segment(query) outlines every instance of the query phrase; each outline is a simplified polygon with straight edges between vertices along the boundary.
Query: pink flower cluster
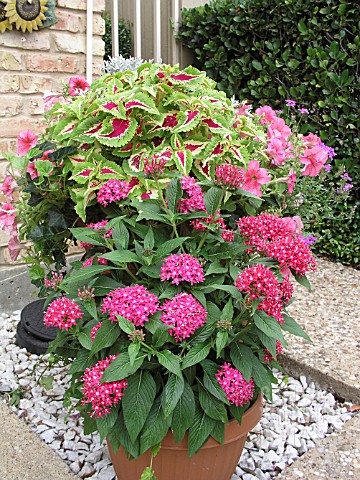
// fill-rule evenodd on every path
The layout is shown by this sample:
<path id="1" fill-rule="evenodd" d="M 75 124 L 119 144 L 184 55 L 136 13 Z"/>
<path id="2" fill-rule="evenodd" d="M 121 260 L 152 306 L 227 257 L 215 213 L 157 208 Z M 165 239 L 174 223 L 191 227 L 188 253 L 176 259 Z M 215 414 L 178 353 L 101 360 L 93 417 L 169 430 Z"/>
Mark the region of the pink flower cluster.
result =
<path id="1" fill-rule="evenodd" d="M 239 169 L 234 165 L 228 164 L 224 164 L 226 165 L 221 165 L 216 168 L 216 174 L 215 183 L 225 186 L 230 189 L 234 190 L 240 188 L 244 181 L 244 169 Z"/>
<path id="2" fill-rule="evenodd" d="M 47 288 L 50 288 L 56 290 L 62 282 L 63 280 L 63 274 L 61 273 L 59 274 L 55 272 L 52 272 L 51 277 L 51 279 L 49 279 L 46 277 L 45 276 L 44 283 Z"/>
<path id="3" fill-rule="evenodd" d="M 95 340 L 96 335 L 97 331 L 101 328 L 102 324 L 102 322 L 100 322 L 92 328 L 90 335 L 92 342 Z"/>
<path id="4" fill-rule="evenodd" d="M 242 406 L 249 402 L 253 398 L 254 392 L 254 382 L 252 377 L 248 383 L 244 378 L 240 371 L 233 367 L 228 363 L 224 363 L 224 364 L 215 376 L 230 403 L 238 406 Z"/>
<path id="5" fill-rule="evenodd" d="M 161 309 L 164 312 L 161 317 L 162 322 L 173 327 L 169 329 L 169 334 L 173 336 L 176 341 L 182 341 L 187 338 L 206 322 L 207 312 L 197 299 L 191 295 L 183 292 L 174 296 L 171 300 L 166 300 Z"/>
<path id="6" fill-rule="evenodd" d="M 316 263 L 309 247 L 301 236 L 302 223 L 300 217 L 286 218 L 282 218 L 277 215 L 263 213 L 254 218 L 252 216 L 240 218 L 238 222 L 239 231 L 246 238 L 245 243 L 254 247 L 261 253 L 278 260 L 281 270 L 284 275 L 290 275 L 289 269 L 293 269 L 297 273 L 302 276 L 306 274 L 309 270 L 316 270 Z"/>
<path id="7" fill-rule="evenodd" d="M 204 273 L 198 259 L 189 254 L 174 254 L 165 258 L 161 268 L 160 277 L 161 281 L 171 280 L 171 283 L 178 285 L 182 281 L 188 282 L 192 285 L 196 283 L 200 283 L 204 281 Z"/>
<path id="8" fill-rule="evenodd" d="M 48 307 L 44 315 L 44 322 L 47 327 L 55 326 L 56 328 L 68 330 L 72 326 L 76 325 L 78 319 L 82 319 L 82 312 L 79 306 L 74 301 L 69 299 L 65 297 L 60 297 L 53 301 Z"/>
<path id="9" fill-rule="evenodd" d="M 181 186 L 184 192 L 187 194 L 188 198 L 180 200 L 180 211 L 183 213 L 190 213 L 195 210 L 206 211 L 204 200 L 204 196 L 202 191 L 199 185 L 197 185 L 195 178 L 187 176 L 183 176 L 180 180 Z"/>
<path id="10" fill-rule="evenodd" d="M 269 362 L 275 360 L 273 356 L 271 354 L 269 350 L 265 348 L 264 360 L 265 362 Z M 280 341 L 276 340 L 276 356 L 283 351 L 283 347 Z"/>
<path id="11" fill-rule="evenodd" d="M 235 286 L 242 292 L 249 293 L 248 300 L 250 303 L 255 300 L 259 299 L 261 297 L 265 297 L 258 305 L 257 310 L 263 310 L 266 314 L 275 318 L 281 323 L 283 322 L 283 317 L 281 311 L 283 307 L 282 297 L 283 295 L 279 283 L 277 279 L 270 269 L 261 264 L 260 264 L 246 268 L 241 272 L 235 282 Z"/>
<path id="12" fill-rule="evenodd" d="M 132 186 L 126 182 L 115 179 L 111 179 L 106 182 L 99 190 L 97 195 L 97 199 L 100 204 L 106 207 L 110 203 L 123 199 L 127 198 L 129 193 L 132 188 Z"/>
<path id="13" fill-rule="evenodd" d="M 116 314 L 124 317 L 130 321 L 136 326 L 144 326 L 144 323 L 149 320 L 149 316 L 155 313 L 159 308 L 159 300 L 156 295 L 149 292 L 145 287 L 138 285 L 120 288 L 119 288 L 110 292 L 105 298 L 102 304 L 102 313 L 109 312 L 111 322 L 117 322 Z"/>
<path id="14" fill-rule="evenodd" d="M 99 230 L 103 229 L 105 230 L 107 223 L 108 225 L 108 220 L 102 220 L 102 221 L 95 223 L 91 223 L 87 225 L 87 227 L 95 230 Z M 84 248 L 91 248 L 93 245 L 89 243 L 85 242 L 80 242 L 81 246 Z M 110 238 L 112 235 L 112 229 L 109 229 L 109 230 L 105 232 L 104 237 L 106 238 Z"/>
<path id="15" fill-rule="evenodd" d="M 102 360 L 101 360 L 94 366 L 86 369 L 83 376 L 83 381 L 84 383 L 82 391 L 84 396 L 82 400 L 82 405 L 91 404 L 93 412 L 89 415 L 93 418 L 100 418 L 110 413 L 111 407 L 118 404 L 124 394 L 124 391 L 127 387 L 127 381 L 126 379 L 119 381 L 100 383 L 106 369 L 117 357 L 116 355 L 112 355 Z"/>
<path id="16" fill-rule="evenodd" d="M 82 268 L 84 268 L 88 266 L 92 266 L 94 261 L 94 256 L 92 256 L 85 260 L 83 264 L 82 263 Z M 100 257 L 98 257 L 97 260 L 98 264 L 101 265 L 107 265 L 108 263 L 107 259 Z"/>
<path id="17" fill-rule="evenodd" d="M 228 230 L 224 221 L 223 217 L 220 216 L 220 210 L 217 215 L 217 218 L 211 215 L 205 218 L 196 219 L 191 221 L 190 223 L 195 230 L 205 231 L 207 229 L 206 225 L 211 224 L 218 227 L 222 232 L 222 237 L 225 241 L 232 242 L 234 239 L 234 234 L 232 230 Z"/>

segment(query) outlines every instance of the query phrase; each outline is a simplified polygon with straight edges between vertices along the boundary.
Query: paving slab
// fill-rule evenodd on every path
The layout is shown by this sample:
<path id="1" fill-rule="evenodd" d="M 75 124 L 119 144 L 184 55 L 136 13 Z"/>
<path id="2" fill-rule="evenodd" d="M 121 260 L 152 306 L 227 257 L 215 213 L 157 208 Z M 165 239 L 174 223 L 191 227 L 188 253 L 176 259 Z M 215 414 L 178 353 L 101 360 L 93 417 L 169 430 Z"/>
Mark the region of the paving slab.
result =
<path id="1" fill-rule="evenodd" d="M 300 285 L 295 286 L 294 302 L 289 308 L 289 312 L 301 325 L 312 339 L 312 343 L 298 337 L 288 336 L 289 346 L 282 358 L 281 362 L 287 371 L 294 376 L 305 375 L 318 383 L 324 388 L 328 389 L 338 397 L 356 403 L 360 403 L 360 271 L 322 259 L 317 259 L 318 266 L 317 271 L 307 275 L 314 290 L 310 292 Z"/>
<path id="2" fill-rule="evenodd" d="M 52 450 L 33 432 L 28 428 L 26 424 L 13 413 L 6 404 L 0 400 L 0 480 L 74 480 L 78 477 L 71 473 L 68 467 L 56 453 Z"/>
<path id="3" fill-rule="evenodd" d="M 297 480 L 301 479 L 308 480 L 330 479 L 345 480 L 360 480 L 360 415 L 358 414 L 346 424 L 344 428 L 340 431 L 331 435 L 319 443 L 316 448 L 309 451 L 282 472 L 277 478 L 289 480 Z"/>

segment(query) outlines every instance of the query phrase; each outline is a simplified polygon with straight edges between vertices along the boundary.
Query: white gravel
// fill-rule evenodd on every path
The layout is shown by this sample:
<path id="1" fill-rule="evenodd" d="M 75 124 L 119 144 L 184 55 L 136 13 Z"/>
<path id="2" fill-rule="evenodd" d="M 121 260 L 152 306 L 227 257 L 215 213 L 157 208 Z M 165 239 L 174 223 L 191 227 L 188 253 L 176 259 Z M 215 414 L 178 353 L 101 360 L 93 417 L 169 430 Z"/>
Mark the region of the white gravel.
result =
<path id="1" fill-rule="evenodd" d="M 99 444 L 99 434 L 94 434 L 87 436 L 83 434 L 81 420 L 77 414 L 68 416 L 68 412 L 61 405 L 67 379 L 65 371 L 59 367 L 49 372 L 55 376 L 53 390 L 47 391 L 36 383 L 44 368 L 38 365 L 39 356 L 31 354 L 15 345 L 16 326 L 20 319 L 20 310 L 9 316 L 5 314 L 0 315 L 0 398 L 10 402 L 11 396 L 9 392 L 22 388 L 22 396 L 18 406 L 11 407 L 19 417 L 23 418 L 36 433 L 70 466 L 71 470 L 81 478 L 92 478 L 100 480 L 114 480 L 115 476 L 105 444 Z M 344 423 L 352 417 L 346 406 L 339 404 L 332 394 L 322 390 L 303 376 L 299 380 L 285 376 L 279 372 L 274 372 L 280 383 L 274 390 L 273 404 L 266 404 L 261 421 L 250 434 L 238 466 L 231 480 L 250 480 L 256 478 L 263 480 L 275 477 L 288 465 L 292 464 L 297 458 L 316 445 L 318 441 L 343 427 Z"/>

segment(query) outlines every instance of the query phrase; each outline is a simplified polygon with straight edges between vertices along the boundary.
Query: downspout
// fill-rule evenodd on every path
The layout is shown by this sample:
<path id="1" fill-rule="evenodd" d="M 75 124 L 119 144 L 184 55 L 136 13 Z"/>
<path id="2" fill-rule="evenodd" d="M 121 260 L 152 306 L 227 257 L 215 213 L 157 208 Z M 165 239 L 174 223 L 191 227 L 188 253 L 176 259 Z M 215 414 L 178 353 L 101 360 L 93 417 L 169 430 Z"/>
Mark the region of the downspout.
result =
<path id="1" fill-rule="evenodd" d="M 93 0 L 87 0 L 87 4 L 86 27 L 86 78 L 89 84 L 93 83 L 92 82 L 93 64 Z"/>

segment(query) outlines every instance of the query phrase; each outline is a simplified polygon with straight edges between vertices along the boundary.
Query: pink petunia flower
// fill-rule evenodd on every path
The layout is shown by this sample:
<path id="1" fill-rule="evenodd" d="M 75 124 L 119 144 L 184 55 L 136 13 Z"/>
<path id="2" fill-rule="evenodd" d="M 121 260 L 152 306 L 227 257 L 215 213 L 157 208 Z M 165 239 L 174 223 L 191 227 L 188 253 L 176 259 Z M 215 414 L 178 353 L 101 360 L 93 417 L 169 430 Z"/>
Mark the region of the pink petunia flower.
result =
<path id="1" fill-rule="evenodd" d="M 249 402 L 253 398 L 255 385 L 252 377 L 249 382 L 246 381 L 240 371 L 234 368 L 228 362 L 223 365 L 216 375 L 217 380 L 224 391 L 229 402 L 237 406 L 242 406 Z"/>
<path id="2" fill-rule="evenodd" d="M 241 188 L 255 195 L 261 197 L 262 195 L 260 188 L 262 185 L 267 183 L 272 179 L 265 168 L 260 168 L 259 161 L 255 160 L 249 162 L 247 170 L 244 173 L 244 182 Z"/>
<path id="3" fill-rule="evenodd" d="M 62 103 L 66 103 L 65 99 L 63 96 L 57 95 L 50 91 L 46 90 L 45 89 L 43 98 L 44 104 L 44 111 L 49 111 L 55 104 L 59 102 Z"/>
<path id="4" fill-rule="evenodd" d="M 15 208 L 10 202 L 6 202 L 1 205 L 0 210 L 0 227 L 1 225 L 4 230 L 4 227 L 10 227 L 14 225 L 17 213 Z"/>
<path id="5" fill-rule="evenodd" d="M 305 168 L 300 172 L 305 176 L 309 176 L 314 177 L 318 175 L 326 162 L 328 158 L 326 151 L 319 146 L 315 146 L 305 151 L 304 154 L 299 157 L 300 162 L 304 164 Z"/>
<path id="6" fill-rule="evenodd" d="M 255 114 L 259 116 L 261 116 L 261 124 L 269 124 L 273 122 L 277 117 L 277 115 L 275 111 L 269 106 L 265 106 L 258 108 L 255 110 Z"/>
<path id="7" fill-rule="evenodd" d="M 72 96 L 77 96 L 88 90 L 90 87 L 89 83 L 86 80 L 86 79 L 80 76 L 76 76 L 69 79 L 69 95 Z"/>
<path id="8" fill-rule="evenodd" d="M 18 238 L 16 234 L 15 236 L 11 237 L 8 243 L 8 248 L 10 257 L 13 262 L 15 262 L 19 256 L 20 252 L 23 247 Z"/>
<path id="9" fill-rule="evenodd" d="M 302 138 L 306 146 L 309 148 L 315 147 L 321 143 L 321 139 L 317 135 L 310 133 L 307 134 L 309 135 L 303 136 L 303 138 Z"/>
<path id="10" fill-rule="evenodd" d="M 37 171 L 35 161 L 30 161 L 26 168 L 26 172 L 29 173 L 31 179 L 37 178 L 39 175 Z"/>
<path id="11" fill-rule="evenodd" d="M 268 131 L 268 138 L 282 138 L 285 140 L 287 140 L 291 134 L 291 128 L 286 125 L 285 121 L 281 118 L 276 117 L 270 125 L 269 124 Z"/>
<path id="12" fill-rule="evenodd" d="M 82 312 L 80 308 L 74 301 L 69 299 L 65 297 L 60 297 L 50 303 L 44 315 L 44 322 L 47 327 L 54 326 L 58 328 L 67 330 L 72 326 L 76 325 L 78 319 L 82 319 Z"/>
<path id="13" fill-rule="evenodd" d="M 27 155 L 26 154 L 27 152 L 37 144 L 38 138 L 31 130 L 23 130 L 19 135 L 17 141 L 17 145 L 18 149 L 17 152 L 19 156 Z"/>
<path id="14" fill-rule="evenodd" d="M 10 175 L 7 175 L 4 180 L 2 185 L 0 188 L 0 189 L 3 193 L 5 195 L 11 200 L 12 200 L 12 194 L 17 184 L 16 183 Z"/>

